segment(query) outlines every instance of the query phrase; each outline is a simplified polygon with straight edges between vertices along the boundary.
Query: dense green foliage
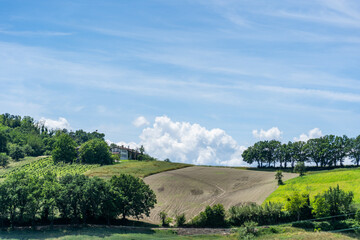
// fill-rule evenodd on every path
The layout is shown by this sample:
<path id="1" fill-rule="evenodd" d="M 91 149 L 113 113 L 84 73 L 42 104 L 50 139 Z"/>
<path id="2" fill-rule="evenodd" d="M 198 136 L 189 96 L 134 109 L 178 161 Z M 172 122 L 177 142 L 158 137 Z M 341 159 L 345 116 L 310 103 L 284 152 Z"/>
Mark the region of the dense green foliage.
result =
<path id="1" fill-rule="evenodd" d="M 46 127 L 44 122 L 37 122 L 32 118 L 28 116 L 23 117 L 6 113 L 0 115 L 0 152 L 5 152 L 9 154 L 12 144 L 16 144 L 27 156 L 31 156 L 50 155 L 54 149 L 54 145 L 58 137 L 64 134 L 68 136 L 75 141 L 75 145 L 78 146 L 92 139 L 99 139 L 104 140 L 104 134 L 96 132 L 88 133 L 82 130 L 78 130 L 74 132 L 66 129 L 49 129 Z M 14 155 L 17 160 L 23 157 L 18 158 Z"/>
<path id="2" fill-rule="evenodd" d="M 49 222 L 53 223 L 54 219 L 58 217 L 69 222 L 76 223 L 94 221 L 101 219 L 106 219 L 108 223 L 122 213 L 123 218 L 130 216 L 138 218 L 144 214 L 148 215 L 150 210 L 156 202 L 156 197 L 150 188 L 141 180 L 129 175 L 122 175 L 119 177 L 114 177 L 111 181 L 107 181 L 97 178 L 90 178 L 83 175 L 72 175 L 68 174 L 58 179 L 55 174 L 48 172 L 40 176 L 29 174 L 23 171 L 19 171 L 9 176 L 0 186 L 0 216 L 2 224 L 8 222 L 13 226 L 30 223 L 33 225 L 38 221 Z"/>
<path id="3" fill-rule="evenodd" d="M 153 208 L 156 202 L 156 197 L 154 193 L 147 184 L 144 183 L 142 179 L 130 175 L 124 174 L 119 175 L 121 176 L 113 176 L 110 180 L 111 185 L 113 186 L 114 192 L 118 193 L 122 197 L 121 202 L 117 205 L 119 213 L 124 220 L 128 216 L 132 216 L 139 219 L 143 213 L 148 217 L 150 213 L 150 208 Z"/>
<path id="4" fill-rule="evenodd" d="M 227 221 L 225 219 L 225 210 L 222 204 L 216 204 L 213 206 L 207 206 L 205 210 L 191 220 L 190 225 L 198 227 L 224 227 L 227 225 Z"/>
<path id="5" fill-rule="evenodd" d="M 8 150 L 9 152 L 9 156 L 16 161 L 20 161 L 18 160 L 25 157 L 25 155 L 24 151 L 19 145 L 15 144 L 9 144 Z"/>
<path id="6" fill-rule="evenodd" d="M 230 224 L 234 226 L 242 226 L 246 222 L 252 221 L 257 223 L 260 225 L 264 225 L 289 221 L 292 217 L 287 213 L 283 211 L 283 204 L 277 203 L 268 202 L 262 205 L 258 205 L 254 203 L 252 204 L 247 204 L 236 206 L 231 207 L 228 211 L 229 219 Z"/>
<path id="7" fill-rule="evenodd" d="M 93 164 L 107 165 L 113 163 L 113 159 L 110 154 L 108 145 L 107 144 L 104 140 L 98 139 L 93 139 L 86 142 L 80 147 L 79 152 L 80 158 L 82 163 Z"/>
<path id="8" fill-rule="evenodd" d="M 76 148 L 76 144 L 74 140 L 68 135 L 63 133 L 58 136 L 54 144 L 54 148 L 52 152 L 52 157 L 55 162 L 59 162 L 61 161 L 67 163 L 71 163 L 76 159 L 77 155 Z"/>
<path id="9" fill-rule="evenodd" d="M 306 162 L 314 164 L 318 167 L 335 167 L 339 165 L 343 166 L 345 158 L 348 157 L 352 159 L 354 164 L 359 166 L 360 162 L 360 135 L 356 138 L 348 138 L 346 135 L 342 136 L 326 135 L 326 136 L 309 140 L 305 143 L 300 141 L 296 142 L 289 142 L 286 144 L 282 144 L 278 141 L 274 140 L 268 141 L 260 141 L 251 146 L 243 152 L 242 156 L 245 162 L 250 164 L 257 163 L 258 168 L 266 166 L 269 167 L 278 165 L 285 168 L 290 164 L 292 168 L 297 163 L 304 163 Z"/>
<path id="10" fill-rule="evenodd" d="M 7 153 L 0 153 L 0 167 L 1 165 L 4 169 L 9 163 L 9 157 L 5 154 Z"/>
<path id="11" fill-rule="evenodd" d="M 351 212 L 351 205 L 354 196 L 352 192 L 346 192 L 340 189 L 338 184 L 337 187 L 331 187 L 323 193 L 316 196 L 313 205 L 313 210 L 312 212 L 315 217 L 333 216 L 337 215 L 344 214 Z"/>

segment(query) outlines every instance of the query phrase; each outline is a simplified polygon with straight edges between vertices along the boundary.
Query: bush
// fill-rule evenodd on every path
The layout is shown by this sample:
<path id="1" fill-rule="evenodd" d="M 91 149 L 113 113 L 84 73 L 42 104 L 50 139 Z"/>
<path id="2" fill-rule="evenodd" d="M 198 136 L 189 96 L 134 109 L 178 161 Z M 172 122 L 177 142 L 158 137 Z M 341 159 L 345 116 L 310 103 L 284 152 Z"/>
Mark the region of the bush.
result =
<path id="1" fill-rule="evenodd" d="M 343 214 L 345 214 L 351 211 L 351 204 L 353 200 L 354 195 L 352 191 L 346 192 L 340 189 L 338 184 L 337 187 L 331 187 L 326 191 L 322 194 L 315 195 L 315 200 L 312 205 L 313 207 L 312 213 L 313 213 L 315 217 L 332 216 Z"/>
<path id="2" fill-rule="evenodd" d="M 314 222 L 314 228 L 316 229 L 320 229 L 322 231 L 329 231 L 334 230 L 333 226 L 328 222 L 326 221 L 322 221 L 324 222 Z"/>
<path id="3" fill-rule="evenodd" d="M 305 221 L 300 221 L 292 223 L 292 227 L 307 229 L 313 229 L 315 228 L 315 224 L 311 221 L 307 221 L 309 220 Z"/>
<path id="4" fill-rule="evenodd" d="M 177 228 L 178 227 L 183 227 L 185 225 L 186 219 L 185 214 L 183 213 L 179 215 L 176 215 L 175 220 Z"/>
<path id="5" fill-rule="evenodd" d="M 289 217 L 282 211 L 283 205 L 280 203 L 276 203 L 268 202 L 262 205 L 251 204 L 236 206 L 231 207 L 228 212 L 229 214 L 229 221 L 231 225 L 235 226 L 239 226 L 243 225 L 246 221 L 252 221 L 256 222 L 260 225 L 271 224 L 288 221 Z"/>
<path id="6" fill-rule="evenodd" d="M 223 227 L 227 225 L 227 223 L 225 219 L 225 210 L 222 204 L 217 204 L 213 206 L 214 207 L 208 206 L 206 207 L 205 211 L 201 212 L 199 215 L 192 219 L 191 223 L 190 224 L 197 227 Z"/>
<path id="7" fill-rule="evenodd" d="M 9 157 L 5 154 L 7 153 L 0 153 L 0 167 L 1 165 L 4 169 L 9 163 Z"/>
<path id="8" fill-rule="evenodd" d="M 22 158 L 26 157 L 25 156 L 23 149 L 23 148 L 16 144 L 9 144 L 9 156 L 16 161 L 18 161 Z"/>
<path id="9" fill-rule="evenodd" d="M 243 226 L 239 229 L 238 234 L 238 238 L 242 240 L 245 239 L 249 239 L 247 240 L 254 239 L 255 239 L 256 234 L 257 236 L 257 231 L 256 227 L 258 224 L 252 221 L 248 221 L 250 222 L 245 222 Z"/>

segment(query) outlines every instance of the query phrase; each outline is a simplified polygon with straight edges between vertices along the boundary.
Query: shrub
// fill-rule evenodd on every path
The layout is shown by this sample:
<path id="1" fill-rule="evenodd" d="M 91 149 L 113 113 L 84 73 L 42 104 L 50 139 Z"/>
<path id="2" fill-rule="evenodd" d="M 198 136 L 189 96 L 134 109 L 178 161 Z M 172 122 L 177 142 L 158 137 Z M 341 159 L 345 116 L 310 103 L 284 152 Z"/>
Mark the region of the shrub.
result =
<path id="1" fill-rule="evenodd" d="M 339 188 L 338 184 L 337 187 L 331 187 L 326 191 L 322 194 L 315 195 L 315 200 L 312 205 L 313 207 L 312 213 L 317 217 L 329 216 L 333 216 L 343 214 L 350 212 L 351 208 L 351 204 L 353 200 L 354 195 L 352 191 L 346 192 Z"/>
<path id="2" fill-rule="evenodd" d="M 213 206 L 214 207 L 208 206 L 206 207 L 205 211 L 201 212 L 199 215 L 192 219 L 191 224 L 197 227 L 223 227 L 227 225 L 225 218 L 225 210 L 222 204 L 217 204 Z"/>
<path id="3" fill-rule="evenodd" d="M 307 221 L 300 221 L 292 223 L 292 227 L 294 227 L 306 229 L 313 229 L 315 228 L 315 224 L 311 221 L 305 220 Z"/>
<path id="4" fill-rule="evenodd" d="M 320 222 L 316 222 L 315 221 L 314 226 L 316 229 L 320 229 L 322 231 L 329 231 L 334 230 L 333 226 L 328 222 L 327 221 L 324 221 Z"/>
<path id="5" fill-rule="evenodd" d="M 299 173 L 299 176 L 304 176 L 305 174 L 306 168 L 304 162 L 298 162 L 295 167 L 294 170 L 294 172 Z"/>
<path id="6" fill-rule="evenodd" d="M 183 213 L 179 215 L 176 215 L 175 220 L 177 228 L 178 227 L 183 227 L 185 225 L 186 219 L 185 214 Z"/>
<path id="7" fill-rule="evenodd" d="M 283 185 L 283 180 L 282 182 L 283 175 L 281 170 L 277 170 L 276 175 L 275 173 L 275 178 L 278 182 L 278 185 Z"/>
<path id="8" fill-rule="evenodd" d="M 9 147 L 9 156 L 16 161 L 20 161 L 18 160 L 25 157 L 25 155 L 23 149 L 23 148 L 16 144 L 10 144 Z"/>
<path id="9" fill-rule="evenodd" d="M 249 240 L 251 239 L 255 239 L 256 234 L 257 236 L 257 231 L 256 227 L 258 224 L 252 221 L 248 221 L 250 222 L 245 222 L 243 226 L 238 230 L 238 239 L 242 239 L 241 240 L 245 239 Z"/>
<path id="10" fill-rule="evenodd" d="M 5 154 L 7 153 L 0 153 L 0 167 L 1 165 L 4 169 L 9 163 L 9 157 Z"/>
<path id="11" fill-rule="evenodd" d="M 283 205 L 280 203 L 276 203 L 268 202 L 262 205 L 250 204 L 235 206 L 231 207 L 228 212 L 229 214 L 229 221 L 231 225 L 235 226 L 239 226 L 243 225 L 246 221 L 252 221 L 256 222 L 260 225 L 277 223 L 286 221 L 289 217 L 282 211 Z"/>

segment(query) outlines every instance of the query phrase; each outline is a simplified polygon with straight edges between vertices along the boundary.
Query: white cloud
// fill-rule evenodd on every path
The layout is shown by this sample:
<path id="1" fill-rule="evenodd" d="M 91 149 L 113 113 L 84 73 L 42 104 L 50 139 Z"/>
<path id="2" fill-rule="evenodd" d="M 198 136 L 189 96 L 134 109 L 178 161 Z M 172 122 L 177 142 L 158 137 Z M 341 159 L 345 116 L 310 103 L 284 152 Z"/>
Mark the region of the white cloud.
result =
<path id="1" fill-rule="evenodd" d="M 40 120 L 40 122 L 44 123 L 44 124 L 47 128 L 54 129 L 62 129 L 66 128 L 67 129 L 71 129 L 69 122 L 64 118 L 60 116 L 58 120 L 49 119 L 42 117 Z"/>
<path id="2" fill-rule="evenodd" d="M 252 133 L 254 137 L 259 139 L 262 140 L 271 140 L 275 139 L 276 140 L 280 140 L 282 137 L 283 132 L 281 132 L 277 127 L 273 127 L 266 131 L 262 129 L 260 131 L 258 130 L 253 130 Z"/>
<path id="3" fill-rule="evenodd" d="M 242 161 L 241 154 L 246 148 L 242 146 L 239 146 L 235 140 L 230 136 L 226 134 L 224 130 L 216 128 L 209 130 L 197 124 L 193 124 L 186 122 L 174 122 L 168 117 L 162 116 L 160 117 L 156 117 L 155 122 L 152 127 L 145 128 L 140 136 L 141 142 L 144 145 L 146 152 L 155 157 L 162 159 L 168 158 L 173 161 L 203 165 L 221 165 L 234 166 L 247 165 Z"/>
<path id="4" fill-rule="evenodd" d="M 141 117 L 136 118 L 132 123 L 134 126 L 139 127 L 146 125 L 149 125 L 150 124 L 147 119 L 143 116 L 139 116 Z"/>
<path id="5" fill-rule="evenodd" d="M 309 140 L 310 139 L 321 137 L 323 135 L 320 129 L 319 128 L 315 128 L 311 130 L 307 133 L 309 134 L 304 134 L 304 133 L 299 136 L 299 138 L 294 137 L 294 141 L 303 141 L 305 142 Z"/>
<path id="6" fill-rule="evenodd" d="M 131 147 L 129 148 L 134 149 L 140 148 L 140 145 L 134 142 L 127 142 L 122 141 L 115 143 L 117 146 Z M 115 142 L 113 142 L 109 140 L 105 140 L 108 145 L 109 145 Z"/>

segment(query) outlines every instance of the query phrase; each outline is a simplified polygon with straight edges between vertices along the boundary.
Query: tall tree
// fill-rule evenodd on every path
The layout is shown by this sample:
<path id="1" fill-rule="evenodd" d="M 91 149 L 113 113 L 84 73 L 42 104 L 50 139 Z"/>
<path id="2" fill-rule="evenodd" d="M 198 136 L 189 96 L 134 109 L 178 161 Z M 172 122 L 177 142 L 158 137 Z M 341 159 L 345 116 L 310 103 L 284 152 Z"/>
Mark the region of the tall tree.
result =
<path id="1" fill-rule="evenodd" d="M 349 142 L 349 157 L 352 158 L 353 163 L 359 166 L 360 160 L 360 135 L 355 138 L 352 138 Z"/>
<path id="2" fill-rule="evenodd" d="M 58 136 L 55 143 L 54 144 L 54 150 L 52 151 L 52 155 L 53 159 L 56 163 L 61 161 L 70 163 L 74 161 L 76 159 L 77 155 L 76 148 L 76 144 L 74 140 L 68 135 L 64 133 L 59 136 Z"/>
<path id="3" fill-rule="evenodd" d="M 109 147 L 105 141 L 100 139 L 92 139 L 82 145 L 79 150 L 80 156 L 82 163 L 97 164 L 105 165 L 108 164 L 112 164 L 112 160 L 111 155 L 109 149 Z"/>
<path id="4" fill-rule="evenodd" d="M 144 213 L 147 217 L 148 215 L 149 217 L 150 209 L 153 208 L 156 202 L 156 197 L 154 193 L 147 184 L 145 184 L 143 180 L 126 174 L 121 174 L 119 177 L 115 176 L 111 177 L 110 183 L 114 191 L 118 193 L 122 197 L 123 201 L 122 201 L 117 205 L 118 211 L 122 216 L 123 219 L 130 216 L 140 219 Z"/>

